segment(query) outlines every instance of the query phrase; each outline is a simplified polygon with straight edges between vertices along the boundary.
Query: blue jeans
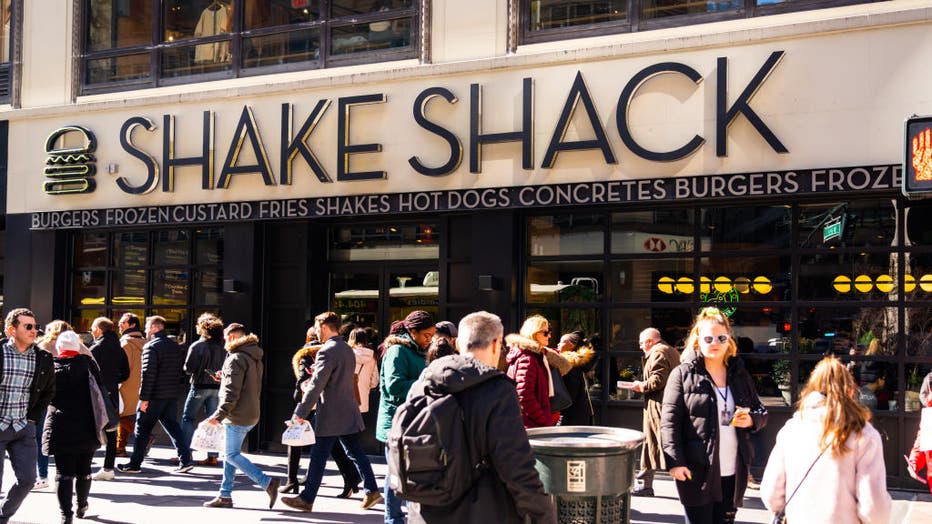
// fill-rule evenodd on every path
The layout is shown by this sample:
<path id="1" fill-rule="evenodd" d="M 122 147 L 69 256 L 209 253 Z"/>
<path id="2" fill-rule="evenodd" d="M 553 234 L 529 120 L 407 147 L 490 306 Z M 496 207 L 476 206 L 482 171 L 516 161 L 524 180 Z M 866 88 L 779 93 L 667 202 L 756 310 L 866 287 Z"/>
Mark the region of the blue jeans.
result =
<path id="1" fill-rule="evenodd" d="M 0 510 L 0 515 L 5 519 L 11 519 L 34 486 L 36 481 L 36 450 L 35 425 L 27 423 L 23 429 L 16 431 L 11 426 L 4 430 L 0 431 L 0 479 L 2 479 L 3 471 L 3 456 L 7 455 L 17 480 L 8 492 Z"/>
<path id="2" fill-rule="evenodd" d="M 220 493 L 220 497 L 231 497 L 237 469 L 241 471 L 256 484 L 265 489 L 272 479 L 241 453 L 241 448 L 245 438 L 254 425 L 244 426 L 229 424 L 222 424 L 225 428 L 225 455 Z"/>
<path id="3" fill-rule="evenodd" d="M 387 475 L 384 485 L 384 520 L 385 524 L 405 524 L 405 517 L 401 507 L 405 502 L 397 496 L 394 491 L 390 487 L 390 483 Z M 385 449 L 386 464 L 389 464 L 389 449 L 386 444 Z"/>
<path id="4" fill-rule="evenodd" d="M 182 430 L 184 434 L 186 446 L 190 446 L 195 427 L 195 423 L 202 407 L 206 408 L 206 416 L 210 416 L 216 411 L 219 400 L 219 389 L 205 388 L 198 388 L 192 385 L 189 390 L 184 406 L 181 423 Z M 217 457 L 219 453 L 213 452 L 209 452 L 207 457 Z"/>
<path id="5" fill-rule="evenodd" d="M 44 411 L 41 416 L 41 420 L 36 423 L 37 460 L 37 470 L 39 478 L 48 479 L 49 456 L 42 453 L 42 448 L 41 444 L 44 427 L 47 416 L 47 411 Z"/>
<path id="6" fill-rule="evenodd" d="M 149 401 L 147 411 L 143 412 L 137 409 L 135 432 L 135 440 L 129 464 L 135 467 L 140 467 L 145 456 L 149 438 L 156 423 L 160 423 L 171 439 L 182 465 L 186 465 L 192 462 L 190 448 L 185 442 L 181 427 L 176 419 L 177 409 L 177 399 L 159 399 Z"/>
<path id="7" fill-rule="evenodd" d="M 322 481 L 327 460 L 335 443 L 339 441 L 348 456 L 355 466 L 363 480 L 364 488 L 366 494 L 377 492 L 378 488 L 372 468 L 368 458 L 361 446 L 358 439 L 358 434 L 341 436 L 317 436 L 311 451 L 311 459 L 305 486 L 299 496 L 307 502 L 313 504 Z"/>

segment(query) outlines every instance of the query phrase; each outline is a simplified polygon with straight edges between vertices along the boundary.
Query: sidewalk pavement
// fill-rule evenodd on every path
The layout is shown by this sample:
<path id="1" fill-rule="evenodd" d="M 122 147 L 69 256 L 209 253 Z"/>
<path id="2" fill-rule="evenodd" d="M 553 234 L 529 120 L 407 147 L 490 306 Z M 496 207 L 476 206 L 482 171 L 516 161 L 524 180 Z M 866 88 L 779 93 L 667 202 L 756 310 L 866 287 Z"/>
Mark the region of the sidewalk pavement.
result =
<path id="1" fill-rule="evenodd" d="M 290 509 L 279 501 L 269 511 L 267 495 L 244 476 L 238 475 L 233 494 L 234 509 L 203 508 L 201 504 L 217 495 L 222 471 L 219 467 L 198 467 L 188 474 L 171 474 L 172 465 L 167 459 L 173 455 L 173 448 L 154 446 L 140 474 L 118 474 L 114 481 L 93 481 L 88 513 L 84 521 L 107 524 L 187 524 L 203 519 L 224 524 L 263 523 L 379 524 L 383 522 L 382 513 L 384 507 L 381 503 L 369 510 L 360 509 L 361 491 L 349 500 L 335 498 L 342 490 L 342 480 L 331 461 L 312 513 L 300 513 Z M 631 523 L 683 523 L 682 511 L 672 480 L 664 475 L 654 481 L 655 497 L 632 497 Z M 59 523 L 60 517 L 54 485 L 50 488 L 31 492 L 14 518 L 13 523 L 46 524 Z M 932 494 L 893 491 L 894 504 L 891 524 L 927 524 L 932 522 Z M 757 491 L 748 489 L 744 506 L 737 513 L 737 523 L 769 523 L 770 516 L 760 501 Z M 271 476 L 285 477 L 286 457 L 281 454 L 248 454 L 249 458 Z M 383 460 L 373 463 L 379 486 L 383 485 L 386 466 Z M 14 481 L 12 468 L 6 466 L 3 475 L 3 486 L 9 487 Z M 95 473 L 104 459 L 101 450 L 95 459 Z M 306 456 L 301 463 L 307 465 Z M 126 461 L 118 458 L 118 464 Z"/>

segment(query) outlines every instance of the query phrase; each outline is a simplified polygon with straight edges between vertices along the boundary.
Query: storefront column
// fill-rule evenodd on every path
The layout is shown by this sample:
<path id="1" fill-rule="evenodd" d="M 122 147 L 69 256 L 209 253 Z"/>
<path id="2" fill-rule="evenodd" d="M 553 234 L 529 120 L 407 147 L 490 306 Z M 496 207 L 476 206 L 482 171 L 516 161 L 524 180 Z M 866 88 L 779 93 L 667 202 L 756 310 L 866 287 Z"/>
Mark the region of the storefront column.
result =
<path id="1" fill-rule="evenodd" d="M 14 308 L 27 307 L 35 313 L 38 322 L 42 325 L 54 319 L 56 314 L 63 312 L 67 290 L 64 275 L 67 250 L 65 240 L 66 234 L 53 231 L 30 231 L 29 226 L 30 215 L 18 214 L 6 216 L 6 256 L 4 272 L 4 314 Z"/>

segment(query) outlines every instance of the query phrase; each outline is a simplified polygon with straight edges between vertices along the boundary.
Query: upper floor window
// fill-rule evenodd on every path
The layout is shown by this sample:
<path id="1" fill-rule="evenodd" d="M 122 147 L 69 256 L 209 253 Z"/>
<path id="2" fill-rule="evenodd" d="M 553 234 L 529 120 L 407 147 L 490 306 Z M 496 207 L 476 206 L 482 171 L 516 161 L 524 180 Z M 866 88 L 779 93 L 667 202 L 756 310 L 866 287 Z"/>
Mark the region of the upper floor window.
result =
<path id="1" fill-rule="evenodd" d="M 13 11 L 12 0 L 0 0 L 0 102 L 8 102 L 10 98 L 11 88 L 11 66 L 13 59 L 13 55 L 12 51 L 13 47 Z"/>
<path id="2" fill-rule="evenodd" d="M 522 43 L 530 43 L 642 30 L 764 15 L 842 5 L 868 2 L 873 0 L 623 0 L 521 0 L 521 27 Z"/>
<path id="3" fill-rule="evenodd" d="M 155 86 L 333 66 L 411 58 L 416 56 L 419 27 L 417 0 L 119 0 L 87 0 L 84 20 L 83 93 Z"/>

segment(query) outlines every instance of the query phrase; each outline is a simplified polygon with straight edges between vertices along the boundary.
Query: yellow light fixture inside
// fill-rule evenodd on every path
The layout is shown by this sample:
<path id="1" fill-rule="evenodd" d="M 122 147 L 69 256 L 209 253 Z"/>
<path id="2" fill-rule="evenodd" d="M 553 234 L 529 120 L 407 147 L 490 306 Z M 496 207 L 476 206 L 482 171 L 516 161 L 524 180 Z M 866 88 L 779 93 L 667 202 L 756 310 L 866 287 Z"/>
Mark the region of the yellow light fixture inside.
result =
<path id="1" fill-rule="evenodd" d="M 876 277 L 875 281 L 875 285 L 878 291 L 885 293 L 891 293 L 895 288 L 895 282 L 892 276 L 885 274 L 881 274 Z"/>
<path id="2" fill-rule="evenodd" d="M 843 275 L 838 275 L 833 281 L 833 288 L 839 293 L 849 293 L 851 290 L 851 280 L 849 276 Z"/>
<path id="3" fill-rule="evenodd" d="M 711 289 L 711 278 L 704 276 L 700 276 L 700 293 L 704 294 L 708 294 Z"/>
<path id="4" fill-rule="evenodd" d="M 773 287 L 771 281 L 766 277 L 762 276 L 754 277 L 752 288 L 759 294 L 768 294 L 772 291 Z"/>
<path id="5" fill-rule="evenodd" d="M 720 276 L 715 278 L 714 284 L 714 288 L 717 292 L 722 293 L 728 293 L 733 288 L 732 283 L 730 278 L 722 276 Z"/>
<path id="6" fill-rule="evenodd" d="M 927 292 L 932 292 L 932 274 L 923 274 L 919 279 L 919 286 L 922 291 Z"/>
<path id="7" fill-rule="evenodd" d="M 916 279 L 910 274 L 906 274 L 904 277 L 904 292 L 911 292 L 915 290 L 916 284 Z"/>
<path id="8" fill-rule="evenodd" d="M 658 281 L 657 287 L 659 291 L 665 294 L 672 294 L 674 291 L 675 280 L 670 277 L 661 277 Z"/>
<path id="9" fill-rule="evenodd" d="M 873 287 L 873 282 L 870 276 L 862 274 L 855 277 L 854 282 L 855 282 L 854 286 L 856 290 L 860 292 L 865 293 L 869 292 Z"/>
<path id="10" fill-rule="evenodd" d="M 695 288 L 694 282 L 692 278 L 686 277 L 680 277 L 677 281 L 677 291 L 684 294 L 691 294 L 694 292 Z"/>
<path id="11" fill-rule="evenodd" d="M 734 280 L 734 287 L 739 293 L 744 294 L 749 293 L 750 289 L 750 280 L 746 277 L 736 277 Z"/>

